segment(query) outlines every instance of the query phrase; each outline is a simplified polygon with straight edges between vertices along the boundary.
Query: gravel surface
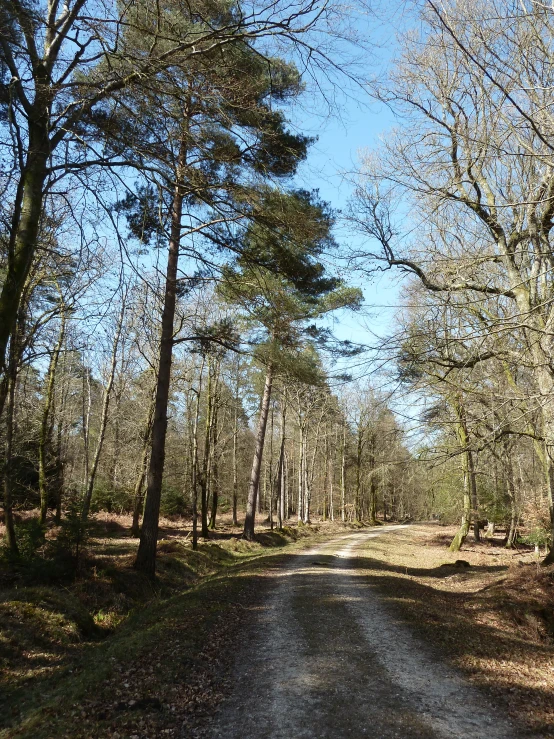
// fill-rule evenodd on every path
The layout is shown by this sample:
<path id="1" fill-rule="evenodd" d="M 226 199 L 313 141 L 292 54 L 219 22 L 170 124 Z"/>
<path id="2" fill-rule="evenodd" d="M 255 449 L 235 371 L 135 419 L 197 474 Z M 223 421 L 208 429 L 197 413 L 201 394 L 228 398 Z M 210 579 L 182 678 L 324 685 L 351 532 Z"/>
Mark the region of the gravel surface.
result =
<path id="1" fill-rule="evenodd" d="M 469 736 L 491 739 L 516 739 L 520 735 L 481 694 L 452 669 L 431 656 L 430 650 L 396 619 L 383 602 L 364 569 L 364 556 L 371 554 L 371 538 L 391 536 L 401 527 L 391 525 L 343 536 L 295 556 L 290 564 L 270 574 L 274 582 L 267 602 L 245 626 L 238 639 L 240 646 L 233 676 L 234 690 L 220 707 L 212 725 L 211 737 L 230 739 L 320 739 L 350 737 L 450 739 Z"/>

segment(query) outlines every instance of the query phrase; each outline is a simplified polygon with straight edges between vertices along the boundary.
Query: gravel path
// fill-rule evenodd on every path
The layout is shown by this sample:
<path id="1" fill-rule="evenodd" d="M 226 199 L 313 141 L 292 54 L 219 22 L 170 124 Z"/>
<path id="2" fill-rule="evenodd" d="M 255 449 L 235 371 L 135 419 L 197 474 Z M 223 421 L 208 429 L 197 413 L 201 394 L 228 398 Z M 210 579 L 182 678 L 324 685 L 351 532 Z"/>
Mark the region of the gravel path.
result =
<path id="1" fill-rule="evenodd" d="M 239 635 L 240 648 L 234 673 L 234 691 L 221 706 L 211 728 L 214 739 L 337 739 L 348 737 L 451 739 L 468 736 L 492 739 L 517 739 L 518 731 L 505 721 L 476 689 L 470 686 L 457 672 L 432 658 L 423 644 L 395 619 L 364 571 L 364 554 L 370 554 L 371 538 L 390 535 L 400 526 L 389 526 L 343 536 L 294 557 L 289 565 L 267 575 L 274 579 L 267 604 Z"/>

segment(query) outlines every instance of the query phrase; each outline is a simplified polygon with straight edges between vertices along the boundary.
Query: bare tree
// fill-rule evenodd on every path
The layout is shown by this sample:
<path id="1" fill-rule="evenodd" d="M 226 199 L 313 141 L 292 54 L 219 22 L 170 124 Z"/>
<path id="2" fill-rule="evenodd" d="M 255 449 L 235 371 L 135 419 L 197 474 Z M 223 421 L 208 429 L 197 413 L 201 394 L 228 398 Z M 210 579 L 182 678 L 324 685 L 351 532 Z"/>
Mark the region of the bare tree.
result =
<path id="1" fill-rule="evenodd" d="M 432 293 L 457 296 L 489 319 L 492 300 L 498 303 L 486 327 L 509 336 L 522 333 L 528 357 L 519 361 L 530 363 L 540 398 L 552 535 L 554 545 L 554 428 L 552 424 L 554 396 L 552 325 L 553 266 L 550 239 L 554 209 L 554 173 L 550 143 L 544 140 L 545 118 L 536 126 L 540 97 L 551 88 L 552 65 L 540 64 L 541 79 L 530 92 L 519 94 L 527 86 L 529 70 L 525 65 L 537 52 L 531 49 L 536 40 L 537 24 L 542 25 L 544 13 L 530 14 L 502 9 L 472 1 L 439 11 L 429 3 L 421 14 L 421 35 L 405 36 L 400 57 L 387 89 L 378 94 L 405 114 L 410 124 L 390 137 L 380 157 L 366 157 L 354 221 L 380 248 L 357 254 L 361 259 L 372 259 L 415 276 Z M 398 207 L 401 198 L 410 203 L 410 223 L 403 222 Z M 485 18 L 484 24 L 468 21 L 470 14 Z M 482 70 L 489 60 L 495 79 Z M 507 72 L 500 86 L 499 65 Z M 524 44 L 522 48 L 513 40 L 517 37 Z M 476 360 L 487 359 L 485 351 Z"/>

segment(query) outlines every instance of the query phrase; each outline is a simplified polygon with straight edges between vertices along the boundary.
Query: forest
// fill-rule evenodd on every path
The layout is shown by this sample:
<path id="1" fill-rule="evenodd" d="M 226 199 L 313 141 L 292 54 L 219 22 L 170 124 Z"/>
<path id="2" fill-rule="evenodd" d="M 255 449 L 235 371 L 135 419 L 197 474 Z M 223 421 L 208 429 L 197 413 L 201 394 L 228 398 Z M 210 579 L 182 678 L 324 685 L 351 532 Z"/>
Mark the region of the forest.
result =
<path id="1" fill-rule="evenodd" d="M 56 3 L 5 6 L 2 42 L 2 319 L 0 406 L 2 415 L 5 548 L 18 554 L 18 513 L 38 509 L 35 537 L 51 516 L 59 526 L 65 511 L 84 522 L 98 510 L 133 514 L 132 530 L 141 540 L 136 566 L 153 573 L 159 515 L 187 516 L 206 539 L 219 511 L 232 511 L 234 524 L 248 505 L 245 536 L 253 537 L 255 509 L 278 526 L 291 517 L 307 523 L 313 515 L 351 521 L 438 517 L 462 521 L 456 546 L 483 521 L 507 527 L 506 544 L 512 546 L 524 524 L 528 540 L 551 549 L 554 513 L 552 484 L 550 290 L 551 197 L 547 49 L 552 20 L 547 9 L 489 20 L 490 42 L 464 9 L 453 5 L 446 18 L 432 6 L 421 8 L 423 46 L 406 31 L 398 40 L 398 58 L 386 86 L 366 80 L 367 91 L 394 107 L 401 123 L 382 148 L 362 156 L 349 209 L 340 215 L 314 191 L 298 189 L 293 177 L 314 143 L 286 119 L 310 86 L 298 69 L 318 38 L 329 36 L 331 15 L 301 4 L 295 13 L 242 18 L 241 7 L 191 7 L 171 2 L 154 12 L 150 3 L 114 7 L 90 21 L 81 2 L 64 9 Z M 357 286 L 377 270 L 392 267 L 405 275 L 401 305 L 389 335 L 371 347 L 337 339 L 324 319 L 332 312 L 363 311 L 363 290 L 343 282 L 341 260 L 354 266 Z M 415 443 L 403 441 L 407 426 L 394 414 L 395 393 L 422 429 Z M 322 46 L 308 68 L 334 85 L 332 51 Z M 337 217 L 366 238 L 349 248 L 335 238 Z M 332 372 L 339 359 L 366 357 L 362 373 Z M 357 43 L 345 17 L 342 42 Z M 371 365 L 384 364 L 385 380 Z"/>
<path id="2" fill-rule="evenodd" d="M 279 527 L 291 517 L 308 524 L 313 515 L 350 521 L 414 515 L 417 471 L 388 402 L 362 380 L 356 392 L 338 378 L 342 394 L 332 391 L 332 358 L 354 356 L 361 350 L 335 338 L 322 320 L 331 312 L 359 309 L 363 291 L 346 284 L 326 262 L 341 258 L 332 206 L 294 184 L 295 169 L 309 154 L 310 138 L 291 128 L 286 115 L 306 86 L 290 54 L 308 52 L 310 40 L 294 42 L 288 56 L 269 56 L 262 39 L 269 34 L 281 37 L 284 20 L 242 21 L 239 8 L 194 8 L 169 3 L 158 19 L 147 2 L 119 18 L 118 8 L 84 32 L 80 3 L 68 12 L 50 6 L 55 23 L 48 41 L 48 17 L 30 6 L 6 15 L 10 30 L 3 40 L 3 112 L 2 315 L 4 357 L 1 388 L 5 548 L 17 557 L 20 537 L 38 539 L 46 524 L 63 525 L 68 516 L 73 537 L 96 511 L 132 514 L 132 533 L 141 539 L 135 566 L 153 575 L 159 515 L 192 518 L 195 536 L 208 540 L 219 511 L 231 512 L 234 525 L 246 514 L 245 537 L 253 537 L 256 511 Z M 152 45 L 151 73 L 135 72 L 133 67 Z M 41 81 L 37 68 L 49 67 L 50 82 Z M 314 18 L 305 33 L 324 32 Z M 183 38 L 203 51 L 182 50 Z M 211 23 L 225 29 L 212 38 Z M 49 48 L 40 64 L 37 48 Z M 22 511 L 39 511 L 30 519 Z"/>
<path id="3" fill-rule="evenodd" d="M 105 0 L 0 0 L 0 424 L 2 504 L 0 583 L 5 589 L 91 583 L 97 575 L 103 542 L 116 530 L 126 549 L 122 568 L 153 588 L 167 576 L 165 558 L 177 545 L 192 558 L 226 538 L 249 548 L 282 537 L 318 536 L 325 525 L 335 532 L 423 522 L 444 528 L 443 554 L 488 546 L 548 567 L 554 563 L 554 257 L 550 241 L 554 220 L 554 12 L 540 1 L 455 0 L 343 5 L 332 0 Z M 302 176 L 319 150 L 312 122 L 338 119 L 350 96 L 393 121 L 385 135 L 342 164 L 349 191 L 347 205 L 326 198 Z M 373 328 L 378 278 L 394 283 L 395 308 L 385 331 Z"/>

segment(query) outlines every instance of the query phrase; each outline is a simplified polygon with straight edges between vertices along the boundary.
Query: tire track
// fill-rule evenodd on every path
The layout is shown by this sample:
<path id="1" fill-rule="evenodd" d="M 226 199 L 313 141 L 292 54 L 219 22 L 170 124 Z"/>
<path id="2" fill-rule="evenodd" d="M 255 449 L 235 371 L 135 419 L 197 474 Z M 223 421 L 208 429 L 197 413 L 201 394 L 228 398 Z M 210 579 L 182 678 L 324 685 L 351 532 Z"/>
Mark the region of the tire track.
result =
<path id="1" fill-rule="evenodd" d="M 289 565 L 267 573 L 271 593 L 266 604 L 240 634 L 240 648 L 233 677 L 235 687 L 229 698 L 222 704 L 212 726 L 211 736 L 229 739 L 324 739 L 371 736 L 377 739 L 452 739 L 469 736 L 491 739 L 518 739 L 515 731 L 488 702 L 453 669 L 431 658 L 425 646 L 400 623 L 383 603 L 364 568 L 362 547 L 375 537 L 387 536 L 402 526 L 391 526 L 342 536 L 293 557 Z"/>

